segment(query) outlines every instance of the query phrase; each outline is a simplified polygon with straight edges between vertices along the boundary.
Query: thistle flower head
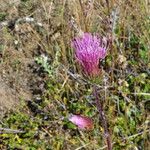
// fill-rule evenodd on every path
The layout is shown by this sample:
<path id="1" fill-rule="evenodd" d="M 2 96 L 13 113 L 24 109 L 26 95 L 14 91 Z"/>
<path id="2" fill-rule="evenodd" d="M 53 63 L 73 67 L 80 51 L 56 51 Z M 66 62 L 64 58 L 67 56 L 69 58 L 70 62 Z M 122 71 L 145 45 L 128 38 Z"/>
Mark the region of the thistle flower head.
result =
<path id="1" fill-rule="evenodd" d="M 78 126 L 79 128 L 84 129 L 90 130 L 93 129 L 94 126 L 93 123 L 92 119 L 88 117 L 79 115 L 72 115 L 69 117 L 69 121 L 70 121 L 74 124 Z"/>
<path id="2" fill-rule="evenodd" d="M 89 33 L 84 33 L 81 37 L 77 37 L 73 40 L 72 45 L 73 43 L 73 47 L 75 50 L 75 55 L 77 59 L 82 66 L 84 71 L 87 75 L 93 76 L 97 76 L 98 75 L 100 71 L 99 66 L 99 61 L 105 58 L 106 54 L 106 46 L 107 44 L 105 40 L 105 42 L 101 39 L 97 36 L 99 35 L 93 35 Z"/>

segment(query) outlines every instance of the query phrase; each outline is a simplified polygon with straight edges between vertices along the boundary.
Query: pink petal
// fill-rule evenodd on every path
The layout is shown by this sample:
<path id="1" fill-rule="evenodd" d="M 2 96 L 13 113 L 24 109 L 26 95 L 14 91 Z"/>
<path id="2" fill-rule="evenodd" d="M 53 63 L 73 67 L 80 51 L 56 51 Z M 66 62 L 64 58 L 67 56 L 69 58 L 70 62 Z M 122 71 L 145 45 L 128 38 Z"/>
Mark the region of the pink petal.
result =
<path id="1" fill-rule="evenodd" d="M 91 118 L 79 115 L 71 115 L 73 116 L 69 117 L 69 121 L 70 121 L 74 124 L 78 126 L 79 128 L 84 129 L 89 129 L 87 130 L 93 129 L 93 125 L 94 127 L 93 122 Z"/>

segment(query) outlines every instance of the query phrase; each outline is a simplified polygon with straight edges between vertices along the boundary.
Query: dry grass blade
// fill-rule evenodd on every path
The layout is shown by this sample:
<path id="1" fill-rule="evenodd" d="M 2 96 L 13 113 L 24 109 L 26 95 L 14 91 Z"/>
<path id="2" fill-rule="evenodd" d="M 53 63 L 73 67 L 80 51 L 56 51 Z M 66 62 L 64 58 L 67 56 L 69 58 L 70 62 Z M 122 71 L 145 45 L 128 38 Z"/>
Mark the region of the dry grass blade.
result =
<path id="1" fill-rule="evenodd" d="M 25 133 L 25 131 L 19 130 L 15 130 L 7 128 L 0 128 L 0 134 L 7 133 L 15 133 L 13 134 L 21 133 Z"/>

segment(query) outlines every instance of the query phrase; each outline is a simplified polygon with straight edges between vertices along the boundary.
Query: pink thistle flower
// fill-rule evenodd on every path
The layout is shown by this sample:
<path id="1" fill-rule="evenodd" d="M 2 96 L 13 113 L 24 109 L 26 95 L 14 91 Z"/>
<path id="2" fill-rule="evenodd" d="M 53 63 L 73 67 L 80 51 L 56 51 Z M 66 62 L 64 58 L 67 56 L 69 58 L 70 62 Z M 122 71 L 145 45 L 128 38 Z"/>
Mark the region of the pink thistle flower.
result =
<path id="1" fill-rule="evenodd" d="M 105 58 L 106 54 L 107 42 L 101 39 L 100 39 L 98 35 L 93 35 L 90 33 L 84 33 L 81 37 L 77 37 L 73 40 L 72 45 L 75 50 L 75 55 L 77 59 L 82 66 L 83 67 L 83 71 L 88 75 L 93 76 L 97 76 L 100 72 L 99 65 L 99 61 Z"/>
<path id="2" fill-rule="evenodd" d="M 81 129 L 83 129 L 92 130 L 94 127 L 92 119 L 88 117 L 79 115 L 72 115 L 69 117 L 69 121 L 73 122 L 72 123 L 76 125 Z"/>

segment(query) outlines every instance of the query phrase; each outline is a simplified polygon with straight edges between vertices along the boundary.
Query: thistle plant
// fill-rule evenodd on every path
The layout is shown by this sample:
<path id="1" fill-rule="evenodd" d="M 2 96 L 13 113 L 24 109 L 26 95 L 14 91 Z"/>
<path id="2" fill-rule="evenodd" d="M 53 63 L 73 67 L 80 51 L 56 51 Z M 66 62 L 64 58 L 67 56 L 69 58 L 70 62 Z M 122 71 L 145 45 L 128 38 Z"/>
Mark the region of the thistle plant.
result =
<path id="1" fill-rule="evenodd" d="M 106 50 L 107 44 L 101 39 L 100 39 L 98 35 L 93 35 L 89 33 L 85 33 L 81 36 L 83 37 L 77 37 L 73 40 L 72 44 L 75 50 L 75 56 L 76 58 L 82 66 L 83 68 L 83 70 L 86 74 L 87 75 L 94 77 L 99 75 L 100 71 L 99 65 L 99 61 L 105 58 L 106 54 Z"/>
<path id="2" fill-rule="evenodd" d="M 75 56 L 78 61 L 81 65 L 85 74 L 86 74 L 88 78 L 89 76 L 93 78 L 93 79 L 99 75 L 100 73 L 99 62 L 106 57 L 106 54 L 107 44 L 106 40 L 102 39 L 97 35 L 93 35 L 90 33 L 83 33 L 82 36 L 78 37 L 77 37 L 73 40 L 72 45 L 75 50 Z M 108 150 L 112 150 L 111 138 L 109 132 L 106 119 L 105 114 L 103 110 L 102 103 L 99 98 L 98 90 L 95 84 L 94 83 L 93 90 L 93 94 L 95 98 L 96 102 L 97 110 L 98 110 L 100 119 L 102 123 L 102 125 L 104 129 L 104 136 L 106 140 Z M 76 119 L 77 117 L 74 119 L 73 117 L 73 121 L 78 123 L 79 119 Z M 83 121 L 80 123 L 81 124 Z M 85 124 L 85 121 L 84 122 Z"/>

